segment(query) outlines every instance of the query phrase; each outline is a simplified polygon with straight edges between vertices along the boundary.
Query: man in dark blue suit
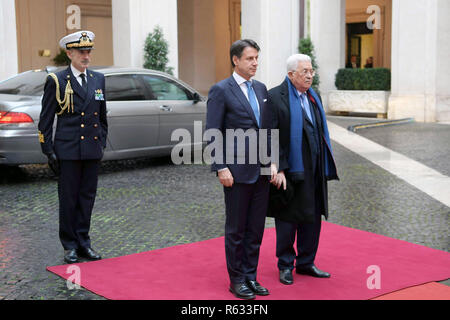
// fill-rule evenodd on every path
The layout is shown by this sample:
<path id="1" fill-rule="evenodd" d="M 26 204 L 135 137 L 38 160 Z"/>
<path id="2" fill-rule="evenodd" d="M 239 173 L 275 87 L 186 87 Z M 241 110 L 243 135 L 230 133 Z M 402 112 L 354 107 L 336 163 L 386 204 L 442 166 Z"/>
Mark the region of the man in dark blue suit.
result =
<path id="1" fill-rule="evenodd" d="M 64 37 L 59 43 L 65 50 L 72 63 L 67 69 L 48 76 L 45 86 L 39 124 L 39 138 L 42 150 L 49 160 L 49 165 L 59 177 L 58 185 L 59 207 L 59 237 L 65 251 L 64 260 L 68 263 L 78 262 L 78 255 L 91 260 L 101 259 L 100 255 L 92 249 L 89 234 L 92 210 L 95 202 L 100 161 L 103 155 L 107 139 L 107 126 L 105 91 L 105 80 L 103 75 L 87 69 L 91 60 L 91 51 L 94 45 L 94 34 L 89 31 L 80 31 Z M 56 114 L 57 118 L 57 126 L 53 140 L 53 125 Z"/>
<path id="2" fill-rule="evenodd" d="M 225 236 L 225 246 L 227 266 L 230 280 L 230 291 L 237 297 L 243 299 L 253 299 L 257 295 L 268 295 L 269 291 L 256 281 L 257 268 L 260 246 L 263 235 L 268 201 L 270 176 L 261 174 L 262 165 L 257 154 L 251 154 L 249 146 L 259 142 L 259 129 L 270 128 L 271 116 L 266 110 L 267 92 L 266 86 L 262 83 L 251 79 L 255 74 L 258 66 L 258 59 L 260 48 L 253 40 L 239 40 L 231 46 L 230 56 L 234 71 L 232 76 L 216 84 L 211 88 L 208 96 L 206 129 L 216 129 L 222 133 L 223 141 L 223 153 L 217 152 L 212 154 L 212 171 L 216 172 L 221 183 L 224 187 L 226 213 Z M 240 140 L 230 133 L 238 134 L 245 132 L 246 140 Z M 271 166 L 271 172 L 275 179 L 276 169 Z M 250 137 L 256 138 L 252 142 Z"/>

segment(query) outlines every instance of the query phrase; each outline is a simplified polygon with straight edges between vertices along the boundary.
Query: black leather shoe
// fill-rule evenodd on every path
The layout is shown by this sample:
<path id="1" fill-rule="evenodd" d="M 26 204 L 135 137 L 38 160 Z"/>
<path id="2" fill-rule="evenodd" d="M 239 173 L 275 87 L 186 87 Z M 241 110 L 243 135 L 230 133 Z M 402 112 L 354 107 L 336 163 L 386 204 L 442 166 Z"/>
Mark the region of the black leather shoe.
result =
<path id="1" fill-rule="evenodd" d="M 296 269 L 296 273 L 299 274 L 307 275 L 319 278 L 330 278 L 331 275 L 328 273 L 320 270 L 315 266 L 314 265 L 308 268 L 304 269 L 302 269 L 297 267 Z"/>
<path id="2" fill-rule="evenodd" d="M 252 290 L 248 287 L 246 283 L 238 283 L 236 284 L 230 284 L 229 291 L 234 294 L 237 298 L 246 300 L 255 299 L 255 295 Z"/>
<path id="3" fill-rule="evenodd" d="M 64 261 L 70 264 L 79 262 L 78 261 L 78 256 L 76 250 L 77 249 L 72 249 L 68 250 L 65 250 L 64 255 Z"/>
<path id="4" fill-rule="evenodd" d="M 100 260 L 101 258 L 102 257 L 91 248 L 89 247 L 87 248 L 80 248 L 78 253 L 79 253 L 80 256 L 86 258 L 90 260 Z"/>
<path id="5" fill-rule="evenodd" d="M 247 285 L 254 294 L 262 296 L 266 296 L 269 295 L 269 291 L 265 288 L 260 285 L 257 281 L 251 280 L 247 280 L 246 283 Z"/>
<path id="6" fill-rule="evenodd" d="M 293 284 L 294 280 L 293 282 L 292 270 L 288 269 L 283 269 L 285 270 L 280 270 L 280 281 L 282 284 L 289 285 Z"/>

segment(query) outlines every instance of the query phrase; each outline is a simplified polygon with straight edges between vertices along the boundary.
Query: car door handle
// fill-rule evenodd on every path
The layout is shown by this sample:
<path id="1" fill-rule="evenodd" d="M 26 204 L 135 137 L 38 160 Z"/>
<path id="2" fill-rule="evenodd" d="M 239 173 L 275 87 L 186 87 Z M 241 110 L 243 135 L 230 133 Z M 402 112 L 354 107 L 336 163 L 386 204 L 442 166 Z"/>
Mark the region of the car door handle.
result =
<path id="1" fill-rule="evenodd" d="M 172 112 L 172 108 L 168 106 L 164 105 L 159 107 L 160 109 L 160 110 L 168 112 Z"/>

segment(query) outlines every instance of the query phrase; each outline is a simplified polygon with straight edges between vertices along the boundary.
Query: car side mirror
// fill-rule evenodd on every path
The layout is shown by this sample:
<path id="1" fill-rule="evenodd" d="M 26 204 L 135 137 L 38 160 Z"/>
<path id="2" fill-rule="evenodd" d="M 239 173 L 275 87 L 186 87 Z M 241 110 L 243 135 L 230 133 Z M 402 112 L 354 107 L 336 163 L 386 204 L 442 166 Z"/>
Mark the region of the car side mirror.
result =
<path id="1" fill-rule="evenodd" d="M 196 91 L 193 95 L 193 99 L 194 103 L 196 103 L 200 101 L 201 101 L 201 97 L 200 96 Z"/>

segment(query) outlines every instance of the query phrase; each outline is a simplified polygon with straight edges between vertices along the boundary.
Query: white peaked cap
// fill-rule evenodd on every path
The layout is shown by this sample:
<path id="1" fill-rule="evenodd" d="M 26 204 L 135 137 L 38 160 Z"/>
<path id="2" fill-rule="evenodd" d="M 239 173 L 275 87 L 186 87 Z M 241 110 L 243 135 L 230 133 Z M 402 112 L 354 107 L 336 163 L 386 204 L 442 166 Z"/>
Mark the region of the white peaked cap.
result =
<path id="1" fill-rule="evenodd" d="M 95 34 L 93 32 L 89 31 L 80 31 L 73 33 L 66 36 L 61 39 L 59 43 L 60 47 L 64 49 L 93 49 L 94 45 Z"/>

